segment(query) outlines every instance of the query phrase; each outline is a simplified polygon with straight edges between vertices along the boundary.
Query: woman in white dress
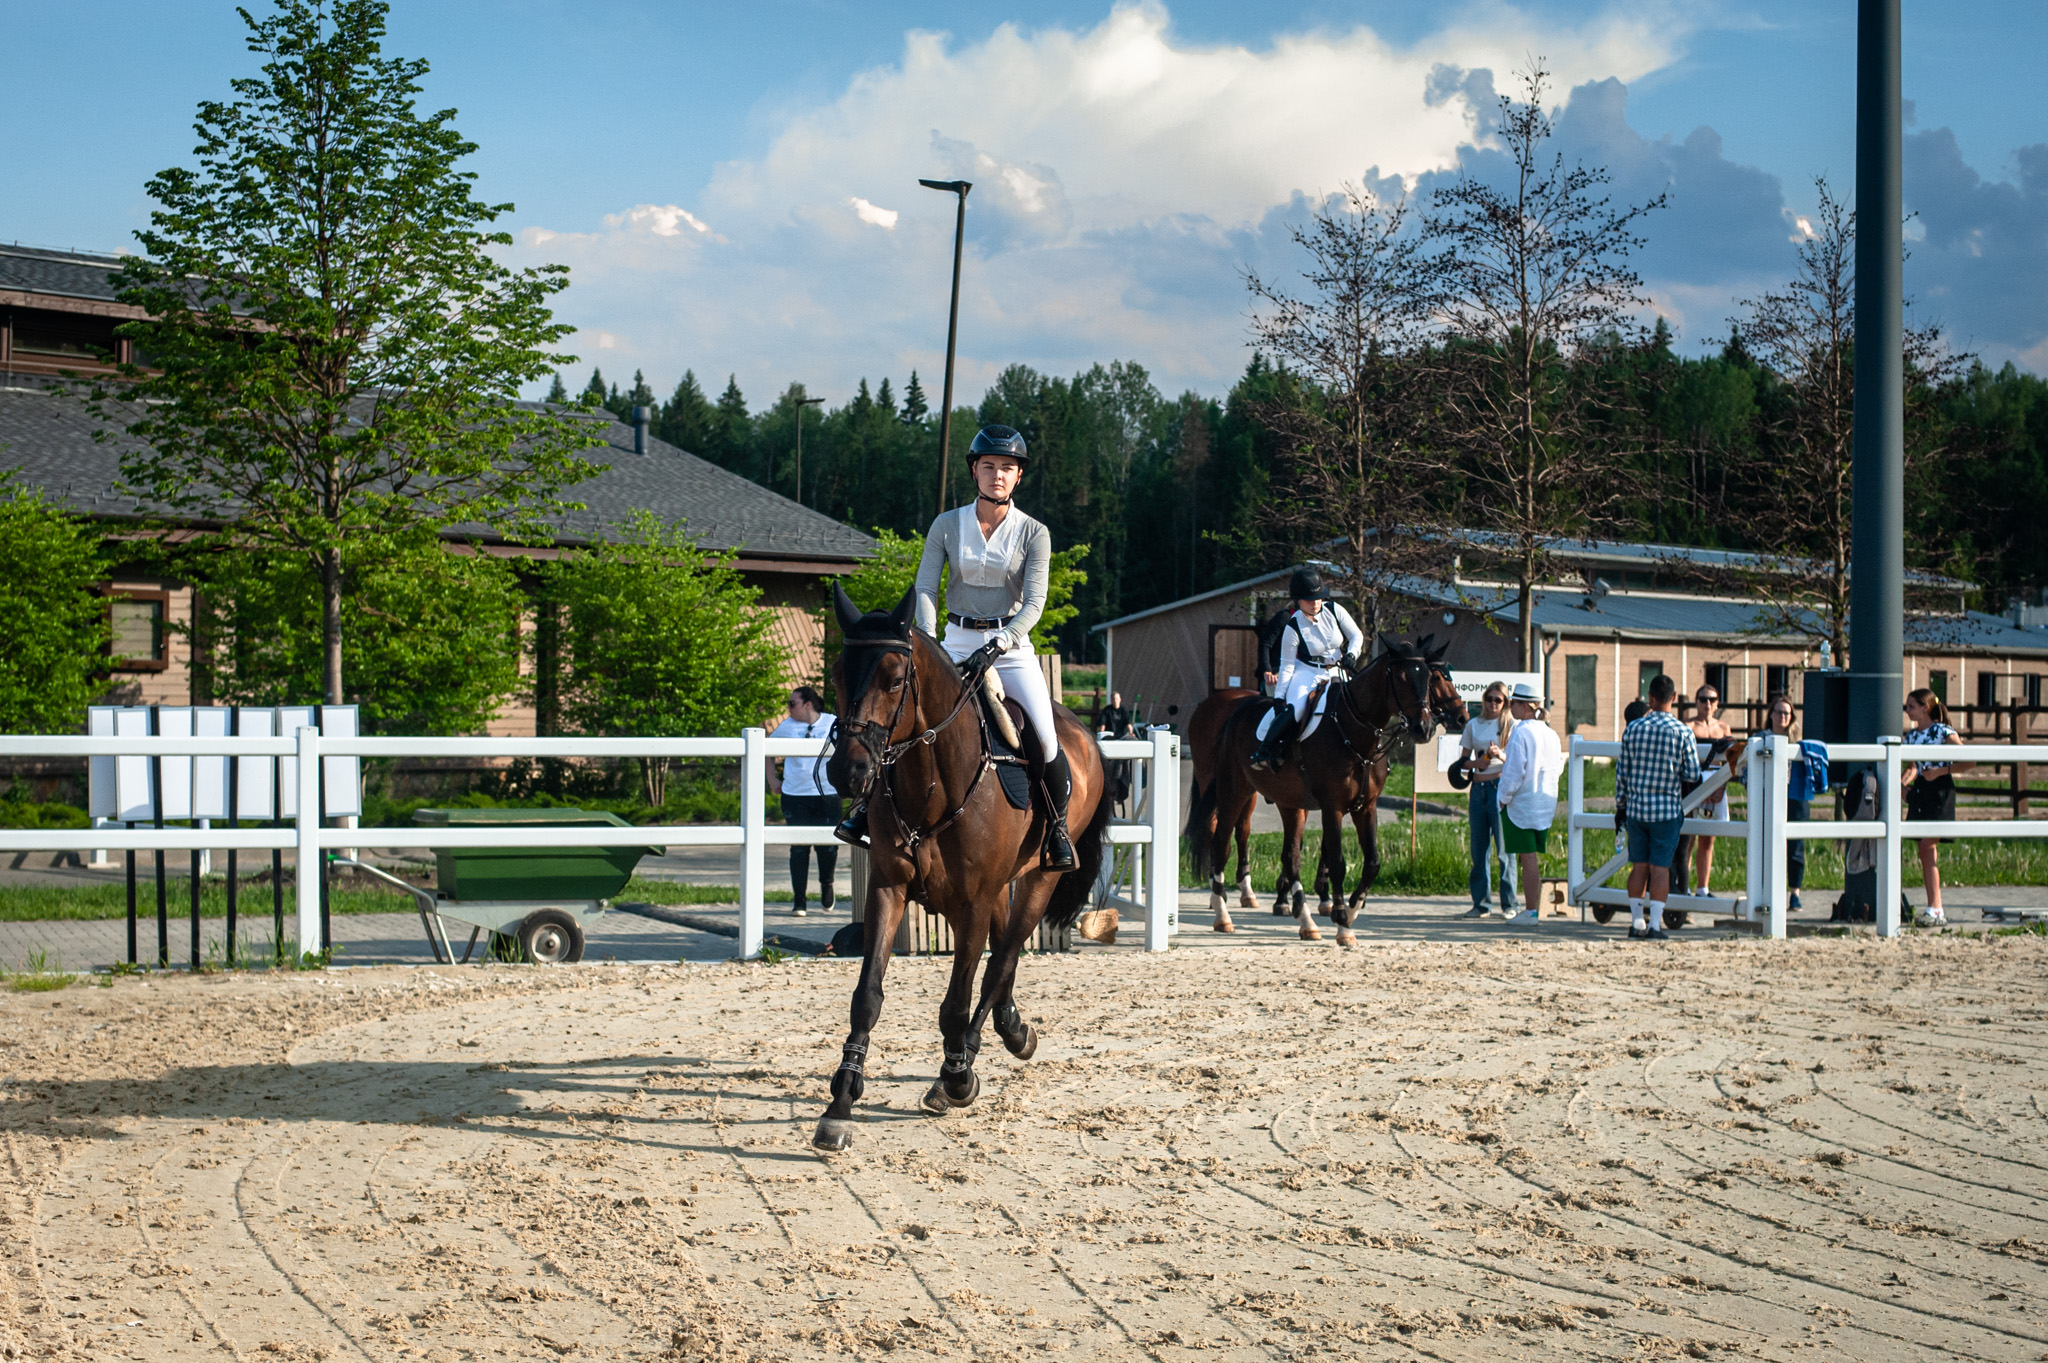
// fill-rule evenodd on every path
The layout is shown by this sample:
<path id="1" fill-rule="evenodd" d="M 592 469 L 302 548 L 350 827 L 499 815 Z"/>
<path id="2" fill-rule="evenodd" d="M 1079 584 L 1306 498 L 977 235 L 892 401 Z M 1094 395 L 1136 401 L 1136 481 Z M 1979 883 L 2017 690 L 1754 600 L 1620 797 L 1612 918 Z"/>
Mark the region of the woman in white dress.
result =
<path id="1" fill-rule="evenodd" d="M 1030 462 L 1025 440 L 1016 430 L 998 424 L 977 432 L 968 456 L 978 495 L 972 503 L 938 515 L 927 534 L 916 583 L 916 624 L 938 638 L 949 655 L 971 675 L 992 666 L 1006 694 L 1019 702 L 1037 739 L 1050 821 L 1040 864 L 1047 870 L 1070 870 L 1077 864 L 1066 824 L 1071 775 L 1055 729 L 1052 702 L 1029 635 L 1044 611 L 1049 580 L 1051 548 L 1048 528 L 1015 506 L 1012 497 Z M 856 808 L 837 832 L 844 841 L 858 842 L 865 836 L 865 805 Z M 938 602 L 942 569 L 949 568 L 945 633 L 939 635 Z"/>
<path id="2" fill-rule="evenodd" d="M 1249 760 L 1253 769 L 1265 771 L 1279 764 L 1289 742 L 1306 718 L 1307 701 L 1315 686 L 1324 679 L 1343 679 L 1347 667 L 1355 668 L 1364 648 L 1362 632 L 1342 605 L 1335 600 L 1316 569 L 1300 567 L 1290 578 L 1289 593 L 1296 606 L 1281 633 L 1275 697 L 1280 701 L 1261 723 L 1259 735 L 1262 741 Z"/>

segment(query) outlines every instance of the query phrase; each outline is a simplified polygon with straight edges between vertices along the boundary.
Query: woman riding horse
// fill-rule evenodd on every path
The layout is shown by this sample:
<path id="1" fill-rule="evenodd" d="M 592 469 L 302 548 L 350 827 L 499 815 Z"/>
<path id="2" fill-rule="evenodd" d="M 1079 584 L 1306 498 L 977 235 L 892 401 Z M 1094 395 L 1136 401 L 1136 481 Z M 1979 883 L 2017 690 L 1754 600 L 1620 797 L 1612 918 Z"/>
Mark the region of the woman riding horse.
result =
<path id="1" fill-rule="evenodd" d="M 937 636 L 937 603 L 942 569 L 951 566 L 944 645 L 949 656 L 971 674 L 992 668 L 1007 695 L 1019 702 L 1036 737 L 1050 824 L 1041 861 L 1045 870 L 1067 871 L 1077 864 L 1066 821 L 1071 785 L 1070 768 L 1056 733 L 1051 698 L 1029 637 L 1043 612 L 1048 588 L 1051 551 L 1049 530 L 1014 505 L 1012 496 L 1030 461 L 1025 440 L 1015 429 L 993 424 L 976 433 L 968 459 L 978 489 L 975 502 L 938 515 L 927 534 L 916 582 L 916 624 Z M 835 832 L 843 841 L 859 844 L 865 841 L 867 810 L 862 801 Z"/>
<path id="2" fill-rule="evenodd" d="M 1045 603 L 1050 548 L 1047 530 L 1010 503 L 1026 458 L 1023 439 L 1007 427 L 988 427 L 976 436 L 971 459 L 980 496 L 975 504 L 941 515 L 931 530 L 917 583 L 891 611 L 859 612 L 835 584 L 832 594 L 845 645 L 834 674 L 843 714 L 829 774 L 837 787 L 858 793 L 859 804 L 838 833 L 871 844 L 863 961 L 832 1099 L 812 1139 L 817 1148 L 841 1151 L 853 1141 L 853 1104 L 862 1096 L 868 1041 L 877 1019 L 895 930 L 912 898 L 946 919 L 955 934 L 952 976 L 939 1016 L 946 1058 L 922 1106 L 934 1114 L 968 1107 L 980 1091 L 975 1069 L 983 1024 L 991 1020 L 1010 1053 L 1028 1060 L 1038 1041 L 1013 997 L 1019 953 L 1041 922 L 1070 926 L 1085 903 L 1097 873 L 1111 809 L 1100 751 L 1092 734 L 1071 712 L 1051 704 L 1028 639 Z M 1045 806 L 1004 789 L 980 696 L 991 669 L 1028 716 Z M 942 645 L 932 634 L 941 566 L 951 566 L 949 627 Z M 1081 827 L 1077 850 L 1064 825 L 1070 798 Z M 977 1005 L 972 982 L 986 947 L 989 956 Z"/>
<path id="3" fill-rule="evenodd" d="M 1341 603 L 1337 602 L 1315 568 L 1297 568 L 1290 579 L 1289 594 L 1296 606 L 1281 634 L 1275 706 L 1259 727 L 1261 742 L 1249 761 L 1254 770 L 1270 771 L 1282 761 L 1288 743 L 1307 718 L 1307 708 L 1315 688 L 1326 681 L 1340 680 L 1356 666 L 1364 647 L 1363 634 Z"/>

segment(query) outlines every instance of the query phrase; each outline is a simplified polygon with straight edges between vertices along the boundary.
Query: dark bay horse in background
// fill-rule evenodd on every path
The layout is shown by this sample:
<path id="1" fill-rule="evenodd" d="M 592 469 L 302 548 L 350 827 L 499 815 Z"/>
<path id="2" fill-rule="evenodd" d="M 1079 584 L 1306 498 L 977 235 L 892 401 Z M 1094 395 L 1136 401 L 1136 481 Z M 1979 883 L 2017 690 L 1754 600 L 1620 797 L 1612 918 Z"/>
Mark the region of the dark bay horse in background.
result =
<path id="1" fill-rule="evenodd" d="M 1260 692 L 1240 687 L 1215 690 L 1196 707 L 1188 722 L 1186 746 L 1192 761 L 1192 785 L 1188 822 L 1182 833 L 1200 872 L 1215 828 L 1215 801 L 1202 798 L 1215 780 L 1214 764 L 1223 727 L 1240 702 L 1258 699 Z M 1258 800 L 1255 794 L 1234 829 L 1237 857 L 1239 908 L 1257 909 L 1260 905 L 1252 883 L 1249 843 L 1252 816 Z M 1283 811 L 1295 821 L 1290 835 L 1298 844 L 1304 811 Z M 1212 871 L 1212 882 L 1220 882 L 1221 862 Z M 1231 931 L 1226 913 L 1222 930 Z M 1221 895 L 1221 890 L 1212 888 L 1212 900 Z"/>
<path id="2" fill-rule="evenodd" d="M 833 601 L 846 644 L 834 673 L 843 713 L 828 775 L 837 787 L 866 801 L 871 849 L 863 963 L 851 1006 L 850 1032 L 813 1145 L 841 1151 L 853 1142 L 852 1104 L 862 1096 L 868 1040 L 882 1008 L 882 986 L 898 924 L 912 898 L 946 918 L 956 941 L 950 985 L 939 1011 L 945 1062 L 922 1105 L 933 1114 L 970 1106 L 980 1091 L 974 1068 L 984 1023 L 992 1020 L 1007 1049 L 1021 1060 L 1034 1054 L 1038 1035 L 1022 1019 L 1013 994 L 1019 955 L 1043 919 L 1061 927 L 1075 921 L 1095 883 L 1111 809 L 1102 757 L 1094 733 L 1063 706 L 1055 706 L 1055 723 L 1071 770 L 1069 814 L 1079 864 L 1064 874 L 1040 868 L 1040 851 L 1048 822 L 1037 798 L 1026 811 L 1011 807 L 996 776 L 980 700 L 937 640 L 911 625 L 914 591 L 893 610 L 861 614 L 835 584 Z M 974 973 L 986 947 L 990 952 L 978 1005 L 971 1009 Z M 1045 754 L 1034 754 L 1033 776 L 1042 770 Z"/>
<path id="3" fill-rule="evenodd" d="M 1440 726 L 1459 733 L 1469 716 L 1441 662 L 1444 647 L 1430 649 L 1431 636 L 1408 645 L 1382 636 L 1380 653 L 1351 676 L 1331 683 L 1319 725 L 1295 744 L 1295 758 L 1270 772 L 1254 772 L 1249 764 L 1259 722 L 1271 706 L 1265 699 L 1249 695 L 1228 708 L 1209 765 L 1215 778 L 1195 795 L 1188 826 L 1210 829 L 1207 848 L 1196 851 L 1197 870 L 1208 868 L 1217 930 L 1231 931 L 1221 873 L 1230 833 L 1246 820 L 1258 795 L 1280 808 L 1287 833 L 1274 911 L 1283 911 L 1289 893 L 1304 941 L 1321 937 L 1305 907 L 1301 876 L 1301 836 L 1308 808 L 1320 809 L 1323 821 L 1317 885 L 1330 896 L 1317 906 L 1337 923 L 1339 945 L 1353 944 L 1352 919 L 1378 875 L 1377 801 L 1387 781 L 1390 749 L 1403 731 L 1419 746 Z M 1348 815 L 1356 828 L 1363 863 L 1357 887 L 1346 900 L 1343 822 Z"/>

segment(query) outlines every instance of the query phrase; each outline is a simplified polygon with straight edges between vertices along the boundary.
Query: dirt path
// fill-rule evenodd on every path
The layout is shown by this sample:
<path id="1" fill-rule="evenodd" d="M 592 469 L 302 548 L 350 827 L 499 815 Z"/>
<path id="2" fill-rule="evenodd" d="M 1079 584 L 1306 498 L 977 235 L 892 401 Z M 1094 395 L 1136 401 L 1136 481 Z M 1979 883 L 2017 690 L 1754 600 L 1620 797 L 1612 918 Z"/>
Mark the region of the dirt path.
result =
<path id="1" fill-rule="evenodd" d="M 1939 941 L 1385 947 L 1348 954 L 1262 949 L 1027 961 L 1023 1005 L 1045 1034 L 1036 1060 L 1016 1064 L 991 1041 L 977 1110 L 934 1121 L 915 1106 L 935 1069 L 943 962 L 896 963 L 857 1147 L 829 1161 L 809 1152 L 853 977 L 847 965 L 355 973 L 287 979 L 132 981 L 1 1001 L 0 1356 L 175 1359 L 807 1358 L 830 1354 L 965 1358 L 1398 1357 L 1790 1357 L 2036 1359 L 2048 1353 L 2048 942 Z"/>

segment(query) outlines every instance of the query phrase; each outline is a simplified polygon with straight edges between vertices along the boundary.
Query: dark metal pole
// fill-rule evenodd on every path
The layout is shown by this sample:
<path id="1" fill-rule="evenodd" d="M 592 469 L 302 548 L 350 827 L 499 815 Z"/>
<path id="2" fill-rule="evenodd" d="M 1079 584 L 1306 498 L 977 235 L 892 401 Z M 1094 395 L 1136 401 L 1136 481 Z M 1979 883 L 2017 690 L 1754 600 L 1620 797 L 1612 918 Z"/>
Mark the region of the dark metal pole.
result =
<path id="1" fill-rule="evenodd" d="M 1900 732 L 1903 697 L 1903 289 L 1900 1 L 1858 0 L 1853 508 L 1848 740 L 1863 743 Z"/>

